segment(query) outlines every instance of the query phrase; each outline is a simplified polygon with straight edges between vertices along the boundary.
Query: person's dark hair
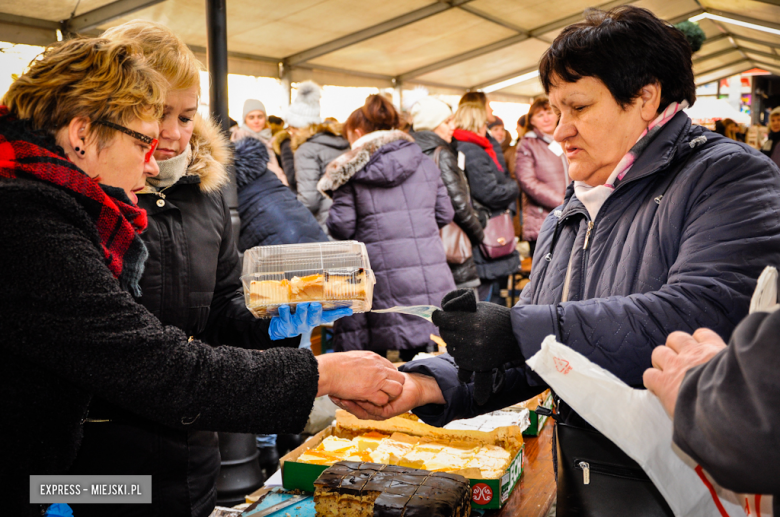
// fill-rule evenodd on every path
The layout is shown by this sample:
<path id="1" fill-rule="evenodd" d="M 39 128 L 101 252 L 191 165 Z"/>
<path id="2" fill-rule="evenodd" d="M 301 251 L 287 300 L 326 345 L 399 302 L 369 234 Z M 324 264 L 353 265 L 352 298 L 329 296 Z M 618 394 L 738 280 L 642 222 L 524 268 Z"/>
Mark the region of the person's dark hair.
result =
<path id="1" fill-rule="evenodd" d="M 658 111 L 662 111 L 671 103 L 686 100 L 692 106 L 696 99 L 691 57 L 691 48 L 682 32 L 658 18 L 648 10 L 632 6 L 621 6 L 605 12 L 597 9 L 587 9 L 585 21 L 568 26 L 557 37 L 541 58 L 539 69 L 542 84 L 548 95 L 557 80 L 573 83 L 584 77 L 595 77 L 603 82 L 619 105 L 626 109 L 640 94 L 642 87 L 657 82 L 661 87 L 661 100 Z"/>
<path id="2" fill-rule="evenodd" d="M 354 133 L 355 129 L 359 129 L 365 134 L 379 130 L 387 130 L 399 128 L 399 114 L 391 102 L 385 96 L 375 94 L 367 97 L 364 106 L 354 111 L 349 117 L 345 123 L 344 127 L 345 133 Z"/>
<path id="3" fill-rule="evenodd" d="M 459 102 L 459 106 L 468 103 L 479 103 L 487 107 L 488 100 L 487 96 L 484 92 L 480 91 L 471 91 L 464 94 L 461 98 Z"/>
<path id="4" fill-rule="evenodd" d="M 270 124 L 283 125 L 285 121 L 281 118 L 277 116 L 272 115 L 268 117 L 268 123 Z"/>

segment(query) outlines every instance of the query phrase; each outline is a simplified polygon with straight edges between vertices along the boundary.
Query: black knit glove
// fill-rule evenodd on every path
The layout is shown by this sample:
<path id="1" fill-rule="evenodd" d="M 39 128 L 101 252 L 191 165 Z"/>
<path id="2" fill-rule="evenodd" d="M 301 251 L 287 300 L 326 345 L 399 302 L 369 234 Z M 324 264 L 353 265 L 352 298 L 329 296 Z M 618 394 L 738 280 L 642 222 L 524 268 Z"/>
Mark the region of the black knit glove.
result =
<path id="1" fill-rule="evenodd" d="M 447 345 L 447 351 L 454 358 L 459 370 L 459 380 L 464 383 L 470 381 L 473 372 L 476 372 L 475 378 L 474 399 L 482 407 L 493 393 L 503 389 L 505 365 L 518 366 L 524 364 L 524 359 L 513 333 L 510 315 L 512 310 L 496 304 L 477 301 L 473 289 L 460 289 L 449 293 L 442 299 L 442 310 L 435 311 L 432 316 L 433 323 L 439 327 L 441 336 Z"/>

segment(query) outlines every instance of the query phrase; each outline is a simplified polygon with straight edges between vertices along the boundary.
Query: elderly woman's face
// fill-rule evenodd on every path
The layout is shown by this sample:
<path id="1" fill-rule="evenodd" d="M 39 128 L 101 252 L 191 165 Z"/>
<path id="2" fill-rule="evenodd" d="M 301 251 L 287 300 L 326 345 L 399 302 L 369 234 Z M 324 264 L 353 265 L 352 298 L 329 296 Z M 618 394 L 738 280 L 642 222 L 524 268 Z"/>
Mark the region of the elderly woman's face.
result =
<path id="1" fill-rule="evenodd" d="M 151 152 L 151 146 L 140 139 L 117 130 L 112 138 L 103 149 L 99 149 L 95 138 L 88 138 L 88 124 L 85 119 L 74 119 L 69 125 L 60 129 L 56 136 L 57 142 L 64 150 L 69 159 L 89 176 L 96 179 L 102 184 L 123 189 L 133 203 L 137 204 L 136 192 L 144 188 L 147 177 L 159 174 L 159 168 L 153 156 L 147 161 L 146 156 Z M 148 122 L 137 119 L 123 126 L 129 131 L 136 132 L 154 139 L 158 138 L 159 127 L 157 122 Z"/>
<path id="2" fill-rule="evenodd" d="M 98 154 L 94 163 L 94 170 L 100 178 L 99 183 L 123 189 L 133 203 L 137 204 L 138 200 L 135 193 L 145 187 L 147 177 L 156 176 L 159 172 L 159 168 L 153 155 L 147 163 L 144 158 L 150 150 L 150 146 L 126 134 L 117 132 L 113 140 Z M 126 125 L 127 128 L 152 138 L 157 138 L 159 133 L 159 125 L 155 122 L 146 122 L 139 119 Z"/>
<path id="3" fill-rule="evenodd" d="M 554 132 L 554 139 L 562 144 L 569 166 L 569 175 L 573 180 L 582 181 L 592 186 L 604 184 L 619 162 L 636 142 L 641 134 L 655 117 L 660 101 L 660 85 L 649 85 L 643 88 L 640 96 L 624 110 L 615 100 L 603 82 L 593 77 L 584 77 L 573 84 L 558 78 L 549 93 L 550 104 L 555 114 L 560 116 L 560 120 Z"/>

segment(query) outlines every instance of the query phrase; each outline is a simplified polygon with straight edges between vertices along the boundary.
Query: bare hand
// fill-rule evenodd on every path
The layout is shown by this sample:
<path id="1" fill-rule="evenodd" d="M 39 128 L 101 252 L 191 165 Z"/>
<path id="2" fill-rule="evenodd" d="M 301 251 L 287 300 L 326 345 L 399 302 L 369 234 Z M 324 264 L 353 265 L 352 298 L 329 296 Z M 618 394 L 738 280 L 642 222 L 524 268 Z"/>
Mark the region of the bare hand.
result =
<path id="1" fill-rule="evenodd" d="M 366 401 L 380 406 L 385 405 L 402 395 L 405 378 L 402 373 L 397 371 L 394 365 L 385 358 L 373 352 L 367 351 L 352 351 L 316 356 L 319 364 L 319 373 L 318 396 L 328 395 L 342 399 Z"/>
<path id="2" fill-rule="evenodd" d="M 657 347 L 653 352 L 651 357 L 654 368 L 647 369 L 643 376 L 643 381 L 646 388 L 658 397 L 668 414 L 673 418 L 679 388 L 686 373 L 690 368 L 705 363 L 726 347 L 726 343 L 713 331 L 705 328 L 700 328 L 691 335 L 684 332 L 674 332 L 668 336 L 666 346 Z"/>
<path id="3" fill-rule="evenodd" d="M 403 391 L 399 397 L 384 405 L 379 405 L 366 401 L 347 400 L 336 397 L 331 397 L 334 403 L 341 408 L 348 411 L 357 417 L 366 420 L 384 420 L 407 412 L 419 406 L 431 403 L 445 404 L 445 400 L 434 378 L 419 374 L 401 373 L 406 378 L 403 387 Z"/>

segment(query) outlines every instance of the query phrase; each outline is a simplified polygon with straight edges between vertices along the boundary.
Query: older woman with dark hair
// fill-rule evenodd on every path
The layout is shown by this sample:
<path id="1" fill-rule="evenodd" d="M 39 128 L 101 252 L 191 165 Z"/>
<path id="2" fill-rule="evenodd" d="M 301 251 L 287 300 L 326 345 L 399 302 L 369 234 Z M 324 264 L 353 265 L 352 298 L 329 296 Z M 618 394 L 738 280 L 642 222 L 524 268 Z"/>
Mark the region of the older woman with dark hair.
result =
<path id="1" fill-rule="evenodd" d="M 744 145 L 694 125 L 682 110 L 696 100 L 690 48 L 682 33 L 643 9 L 625 5 L 610 11 L 589 11 L 585 21 L 565 28 L 544 55 L 540 64 L 541 79 L 559 121 L 553 137 L 563 146 L 572 180 L 562 205 L 546 219 L 540 231 L 530 284 L 523 290 L 520 301 L 512 310 L 477 302 L 470 292 L 450 292 L 433 316 L 451 355 L 406 364 L 407 379 L 402 397 L 385 407 L 338 402 L 360 415 L 379 418 L 416 406 L 416 415 L 435 425 L 501 408 L 544 390 L 544 382 L 523 364 L 540 349 L 542 340 L 549 334 L 634 387 L 641 387 L 643 371 L 651 365 L 651 353 L 672 332 L 708 327 L 726 340 L 747 312 L 758 275 L 780 254 L 780 177 L 768 158 Z M 672 515 L 662 496 L 635 462 L 559 400 L 556 409 L 558 516 Z"/>
<path id="2" fill-rule="evenodd" d="M 195 429 L 237 432 L 300 431 L 308 418 L 315 396 L 329 393 L 388 401 L 387 397 L 400 394 L 402 377 L 387 360 L 366 351 L 314 357 L 309 350 L 275 349 L 262 352 L 228 347 L 211 348 L 172 326 L 165 326 L 132 297 L 141 295 L 140 281 L 148 251 L 140 235 L 147 227 L 147 212 L 137 207 L 137 192 L 160 171 L 154 157 L 167 91 L 167 81 L 144 60 L 139 46 L 100 39 L 73 39 L 47 49 L 9 89 L 0 108 L 0 311 L 0 346 L 4 359 L 0 364 L 0 410 L 8 423 L 0 429 L 1 481 L 6 515 L 41 515 L 41 508 L 29 505 L 30 475 L 67 475 L 78 452 L 93 399 L 99 397 L 123 410 L 183 432 Z"/>

